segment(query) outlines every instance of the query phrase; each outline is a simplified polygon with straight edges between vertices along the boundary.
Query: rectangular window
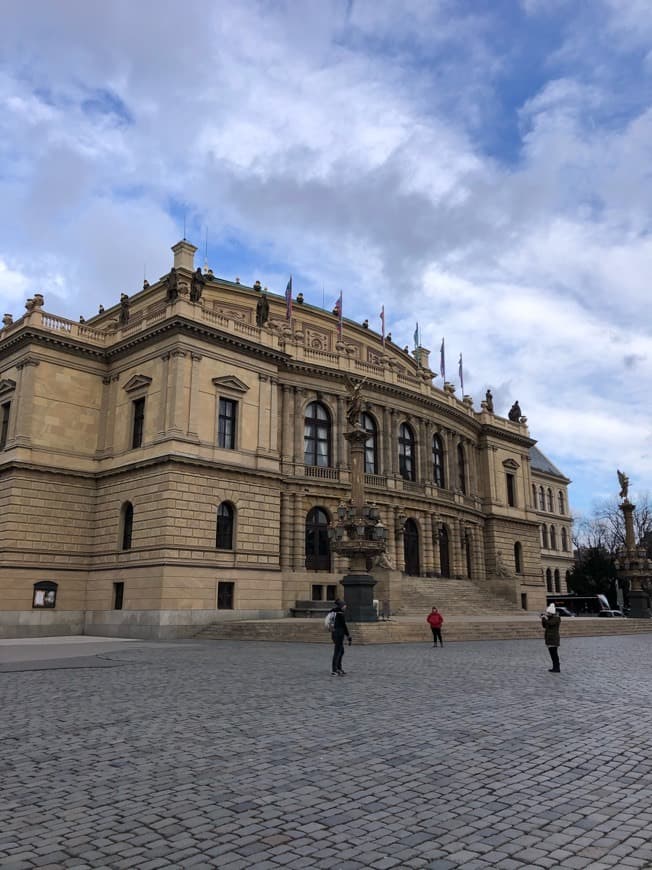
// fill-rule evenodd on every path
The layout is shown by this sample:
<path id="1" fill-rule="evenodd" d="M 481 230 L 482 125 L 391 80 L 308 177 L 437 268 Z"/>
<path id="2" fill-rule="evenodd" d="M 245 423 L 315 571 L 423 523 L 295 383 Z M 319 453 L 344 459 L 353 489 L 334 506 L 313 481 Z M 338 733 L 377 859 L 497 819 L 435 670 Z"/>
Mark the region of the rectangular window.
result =
<path id="1" fill-rule="evenodd" d="M 326 600 L 331 601 L 335 601 L 337 594 L 337 586 L 333 584 L 333 585 L 328 584 L 326 588 Z"/>
<path id="2" fill-rule="evenodd" d="M 236 441 L 236 420 L 237 402 L 229 399 L 220 398 L 219 403 L 218 436 L 218 446 L 227 449 L 235 449 Z"/>
<path id="3" fill-rule="evenodd" d="M 7 442 L 11 402 L 6 402 L 1 407 L 0 432 L 0 450 L 5 448 Z"/>
<path id="4" fill-rule="evenodd" d="M 124 582 L 114 582 L 113 585 L 113 609 L 117 610 L 121 610 L 123 608 L 124 586 Z"/>
<path id="5" fill-rule="evenodd" d="M 218 582 L 217 605 L 217 609 L 234 610 L 234 582 L 223 582 Z"/>
<path id="6" fill-rule="evenodd" d="M 133 401 L 133 417 L 132 440 L 132 448 L 138 448 L 142 446 L 143 438 L 145 403 L 145 397 Z"/>
<path id="7" fill-rule="evenodd" d="M 323 595 L 323 585 L 312 584 L 312 601 L 322 601 Z"/>
<path id="8" fill-rule="evenodd" d="M 506 477 L 507 499 L 508 505 L 513 507 L 516 505 L 515 490 L 515 480 L 513 474 L 507 473 Z"/>

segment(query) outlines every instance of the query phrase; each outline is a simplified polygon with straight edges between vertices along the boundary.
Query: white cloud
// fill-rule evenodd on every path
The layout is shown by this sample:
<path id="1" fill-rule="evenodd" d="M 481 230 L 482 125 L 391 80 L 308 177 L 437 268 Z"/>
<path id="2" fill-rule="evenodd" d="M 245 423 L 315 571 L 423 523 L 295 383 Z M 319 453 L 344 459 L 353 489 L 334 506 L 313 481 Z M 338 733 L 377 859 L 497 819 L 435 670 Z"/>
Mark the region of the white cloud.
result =
<path id="1" fill-rule="evenodd" d="M 434 351 L 446 333 L 450 370 L 462 350 L 468 370 L 467 387 L 479 400 L 490 383 L 503 411 L 518 397 L 542 446 L 572 475 L 572 466 L 590 461 L 601 475 L 628 436 L 632 456 L 649 475 L 649 433 L 644 424 L 622 427 L 623 400 L 638 419 L 649 417 L 642 383 L 652 375 L 647 281 L 652 261 L 648 192 L 652 161 L 652 118 L 642 36 L 652 25 L 646 3 L 601 1 L 594 12 L 571 3 L 522 0 L 525 24 L 491 10 L 464 14 L 454 3 L 318 2 L 303 6 L 257 2 L 128 3 L 124 0 L 102 5 L 64 0 L 56 5 L 25 3 L 7 10 L 0 39 L 0 161 L 0 193 L 6 213 L 14 216 L 0 239 L 0 305 L 14 309 L 32 292 L 44 291 L 48 308 L 77 317 L 140 287 L 145 262 L 150 280 L 166 271 L 180 228 L 169 203 L 183 203 L 192 222 L 210 227 L 211 238 L 238 239 L 264 284 L 301 272 L 308 296 L 329 306 L 342 287 L 347 315 L 374 322 L 383 302 L 397 342 L 411 341 L 415 309 Z M 542 18 L 558 24 L 558 40 L 537 68 L 514 65 L 517 26 L 536 27 Z M 511 129 L 510 156 L 485 152 L 486 128 Z M 639 47 L 641 82 L 619 63 L 628 48 Z"/>

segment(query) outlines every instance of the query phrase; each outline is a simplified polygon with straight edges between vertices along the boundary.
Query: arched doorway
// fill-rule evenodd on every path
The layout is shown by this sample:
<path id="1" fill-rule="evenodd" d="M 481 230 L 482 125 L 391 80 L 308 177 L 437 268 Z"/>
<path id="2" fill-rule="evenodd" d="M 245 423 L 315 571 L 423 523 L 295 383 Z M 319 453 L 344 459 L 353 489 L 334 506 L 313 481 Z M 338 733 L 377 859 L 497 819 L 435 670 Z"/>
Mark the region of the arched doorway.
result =
<path id="1" fill-rule="evenodd" d="M 307 514 L 305 533 L 305 565 L 307 570 L 326 571 L 331 571 L 331 560 L 328 533 L 329 518 L 325 510 L 316 506 Z"/>
<path id="2" fill-rule="evenodd" d="M 405 573 L 411 576 L 420 576 L 419 548 L 419 534 L 416 522 L 412 519 L 407 519 L 404 528 L 404 549 Z"/>

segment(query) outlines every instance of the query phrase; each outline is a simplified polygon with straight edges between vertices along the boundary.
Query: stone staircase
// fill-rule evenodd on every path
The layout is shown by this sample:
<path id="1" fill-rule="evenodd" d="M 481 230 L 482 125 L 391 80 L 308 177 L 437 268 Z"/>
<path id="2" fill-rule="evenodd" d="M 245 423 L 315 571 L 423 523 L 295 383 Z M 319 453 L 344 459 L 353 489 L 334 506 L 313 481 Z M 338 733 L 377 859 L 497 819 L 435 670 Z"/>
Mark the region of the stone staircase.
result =
<path id="1" fill-rule="evenodd" d="M 523 615 L 523 610 L 516 604 L 482 590 L 469 579 L 405 577 L 401 583 L 401 606 L 395 615 L 404 616 L 426 616 L 435 605 L 445 617 L 458 615 L 468 617 L 476 615 Z"/>
<path id="2" fill-rule="evenodd" d="M 272 620 L 231 620 L 210 624 L 195 635 L 195 639 L 320 643 L 330 643 L 331 639 L 320 621 L 313 619 L 288 618 Z M 534 639 L 542 641 L 543 635 L 539 614 L 518 611 L 518 615 L 453 616 L 445 620 L 443 634 L 445 643 L 463 641 Z M 375 623 L 349 625 L 354 644 L 401 643 L 431 643 L 431 634 L 423 616 L 418 617 L 399 617 Z M 562 618 L 562 644 L 566 638 L 579 637 L 648 634 L 652 644 L 652 620 L 621 619 L 579 618 Z"/>

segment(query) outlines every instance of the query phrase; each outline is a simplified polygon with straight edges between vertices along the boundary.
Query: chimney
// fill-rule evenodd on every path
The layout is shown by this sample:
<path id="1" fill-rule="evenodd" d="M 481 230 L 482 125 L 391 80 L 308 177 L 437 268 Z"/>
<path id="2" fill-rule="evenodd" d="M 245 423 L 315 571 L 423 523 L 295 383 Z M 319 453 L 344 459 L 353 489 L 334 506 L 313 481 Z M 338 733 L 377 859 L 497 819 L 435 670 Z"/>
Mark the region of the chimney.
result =
<path id="1" fill-rule="evenodd" d="M 171 249 L 174 254 L 174 269 L 185 269 L 194 273 L 194 255 L 198 248 L 184 239 L 176 244 Z"/>

